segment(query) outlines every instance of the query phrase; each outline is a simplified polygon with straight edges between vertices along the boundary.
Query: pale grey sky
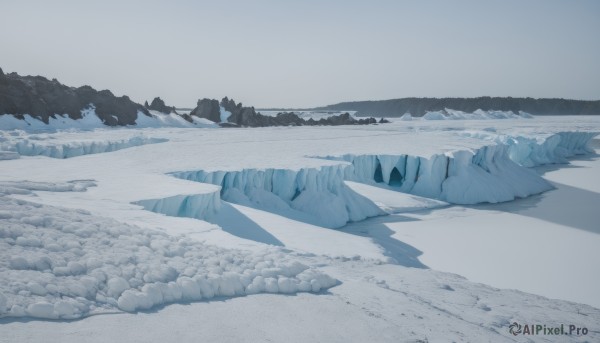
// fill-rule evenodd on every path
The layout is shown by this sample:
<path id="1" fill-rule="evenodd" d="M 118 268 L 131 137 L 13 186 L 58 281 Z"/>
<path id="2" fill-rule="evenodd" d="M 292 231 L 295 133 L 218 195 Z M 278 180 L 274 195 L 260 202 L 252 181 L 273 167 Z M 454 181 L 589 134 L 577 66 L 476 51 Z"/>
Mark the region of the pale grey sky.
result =
<path id="1" fill-rule="evenodd" d="M 159 95 L 170 105 L 193 107 L 199 97 L 220 98 L 226 95 L 255 107 L 309 107 L 345 101 L 387 99 L 413 96 L 420 97 L 526 96 L 600 99 L 600 1 L 503 0 L 493 1 L 342 1 L 313 0 L 297 1 L 112 1 L 57 1 L 0 0 L 0 67 L 6 72 L 47 76 L 72 86 L 88 84 L 97 89 L 109 89 L 118 95 L 128 95 L 139 103 Z"/>

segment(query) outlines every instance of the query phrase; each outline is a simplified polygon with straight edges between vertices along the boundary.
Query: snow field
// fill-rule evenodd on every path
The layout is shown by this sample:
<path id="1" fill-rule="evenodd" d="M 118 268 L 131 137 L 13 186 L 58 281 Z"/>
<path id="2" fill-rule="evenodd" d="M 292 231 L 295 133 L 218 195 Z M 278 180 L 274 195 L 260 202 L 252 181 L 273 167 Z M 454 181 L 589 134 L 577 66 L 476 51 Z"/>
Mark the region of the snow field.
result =
<path id="1" fill-rule="evenodd" d="M 203 130 L 190 129 L 98 130 L 91 133 L 23 134 L 33 142 L 54 145 L 86 141 L 87 134 L 99 141 L 117 141 L 141 134 L 169 138 L 166 143 L 65 160 L 26 157 L 2 162 L 1 176 L 0 191 L 5 194 L 31 194 L 17 200 L 0 195 L 0 316 L 69 319 L 110 311 L 139 311 L 165 304 L 260 293 L 310 292 L 333 286 L 335 279 L 295 261 L 324 270 L 344 283 L 321 296 L 284 297 L 265 295 L 235 300 L 264 309 L 288 320 L 289 309 L 272 304 L 313 307 L 306 315 L 318 319 L 319 304 L 333 304 L 328 297 L 335 297 L 334 313 L 348 313 L 349 306 L 354 307 L 355 324 L 370 318 L 370 324 L 393 328 L 394 337 L 406 337 L 400 326 L 421 327 L 424 319 L 435 324 L 447 312 L 450 319 L 437 326 L 437 333 L 460 327 L 457 340 L 481 330 L 483 339 L 500 332 L 506 338 L 506 325 L 513 320 L 541 320 L 571 322 L 592 327 L 598 313 L 584 306 L 524 295 L 510 301 L 505 291 L 492 290 L 499 295 L 497 302 L 483 301 L 485 290 L 465 280 L 440 284 L 422 281 L 414 275 L 435 275 L 434 271 L 403 268 L 381 257 L 386 249 L 398 248 L 388 228 L 391 217 L 382 217 L 367 238 L 364 227 L 350 234 L 312 226 L 285 213 L 292 210 L 332 224 L 360 213 L 365 203 L 354 194 L 345 194 L 345 180 L 364 179 L 349 188 L 376 198 L 382 194 L 390 211 L 442 206 L 438 201 L 392 191 L 411 186 L 411 192 L 441 197 L 451 193 L 468 200 L 507 198 L 531 191 L 531 181 L 526 187 L 517 183 L 530 177 L 522 165 L 555 162 L 571 154 L 586 152 L 589 139 L 581 131 L 597 131 L 597 124 L 583 121 L 565 125 L 566 119 L 552 118 L 547 123 L 535 120 L 473 121 L 467 123 L 476 136 L 460 129 L 461 121 L 416 121 L 364 127 Z M 172 216 L 189 214 L 195 218 L 236 213 L 232 225 L 251 234 L 235 237 L 236 231 L 185 218 L 172 218 L 143 211 L 132 203 Z M 129 223 L 149 222 L 148 227 L 164 228 L 170 235 L 100 218 L 85 212 L 32 204 L 26 200 L 90 210 Z M 6 319 L 5 331 L 10 334 L 14 325 L 24 325 L 19 335 L 29 335 L 32 327 L 53 322 Z M 130 331 L 121 318 L 155 317 L 158 324 L 168 318 L 162 313 L 114 317 L 115 324 Z M 195 319 L 200 311 L 214 316 L 216 302 L 193 304 L 197 315 L 181 316 Z M 256 238 L 262 229 L 284 248 L 263 245 L 269 240 Z M 188 182 L 172 177 L 179 171 L 191 171 L 188 179 L 210 184 Z M 23 170 L 37 170 L 27 178 L 47 183 L 20 182 Z M 375 265 L 369 265 L 369 258 L 334 259 L 333 256 L 374 256 Z M 379 268 L 383 273 L 365 283 L 362 279 Z M 359 161 L 355 165 L 339 156 L 349 153 Z M 57 184 L 52 182 L 78 179 L 96 180 Z M 84 193 L 70 194 L 64 192 L 80 190 L 98 184 Z M 335 156 L 329 161 L 302 156 Z M 240 305 L 223 313 L 242 313 Z M 192 239 L 212 241 L 218 248 Z M 460 286 L 471 288 L 467 298 Z M 514 309 L 513 314 L 499 313 L 507 308 Z M 86 322 L 109 316 L 97 316 L 78 323 Z M 242 205 L 222 204 L 222 199 Z M 403 315 L 415 314 L 407 323 Z M 454 300 L 462 310 L 454 312 Z M 580 131 L 574 134 L 559 132 L 566 130 Z M 410 313 L 405 306 L 416 305 Z M 319 246 L 314 251 L 304 246 Z M 225 316 L 213 320 L 221 322 Z"/>
<path id="2" fill-rule="evenodd" d="M 288 255 L 274 248 L 252 253 L 240 250 L 219 248 L 184 237 L 173 237 L 162 232 L 145 230 L 108 219 L 93 216 L 84 211 L 61 209 L 13 199 L 3 194 L 0 198 L 0 279 L 5 280 L 0 285 L 0 317 L 17 317 L 26 316 L 49 319 L 73 319 L 104 311 L 119 310 L 131 312 L 148 309 L 170 303 L 196 301 L 222 296 L 229 297 L 266 292 L 273 293 L 318 292 L 337 284 L 335 279 L 291 259 Z"/>

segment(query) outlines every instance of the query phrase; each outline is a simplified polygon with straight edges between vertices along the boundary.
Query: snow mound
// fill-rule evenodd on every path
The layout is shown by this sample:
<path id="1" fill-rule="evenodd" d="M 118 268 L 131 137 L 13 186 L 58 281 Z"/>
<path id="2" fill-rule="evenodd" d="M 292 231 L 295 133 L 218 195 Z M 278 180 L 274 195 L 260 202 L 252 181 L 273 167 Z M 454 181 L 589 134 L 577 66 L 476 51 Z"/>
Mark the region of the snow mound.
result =
<path id="1" fill-rule="evenodd" d="M 136 121 L 136 125 L 129 127 L 142 128 L 159 128 L 164 127 L 187 128 L 214 128 L 219 126 L 211 121 L 205 120 L 202 118 L 192 117 L 193 122 L 188 122 L 181 116 L 172 112 L 168 114 L 162 113 L 158 111 L 150 111 L 150 117 L 138 111 L 138 116 Z"/>
<path id="2" fill-rule="evenodd" d="M 276 248 L 269 248 L 256 252 L 219 248 L 184 237 L 174 237 L 158 231 L 147 230 L 117 222 L 111 219 L 93 216 L 85 212 L 35 204 L 0 195 L 0 280 L 0 317 L 20 317 L 25 316 L 48 319 L 73 319 L 96 313 L 118 310 L 133 312 L 171 303 L 203 300 L 221 296 L 230 297 L 266 292 L 275 293 L 317 292 L 334 286 L 337 280 L 291 259 L 289 255 Z"/>
<path id="3" fill-rule="evenodd" d="M 221 186 L 221 196 L 223 200 L 264 210 L 277 213 L 294 210 L 310 216 L 313 222 L 324 227 L 333 228 L 340 227 L 351 221 L 359 221 L 366 218 L 384 214 L 374 203 L 350 189 L 344 182 L 346 164 L 330 166 L 324 166 L 319 169 L 311 168 L 303 168 L 299 170 L 277 169 L 244 169 L 240 171 L 216 171 L 212 172 L 200 171 L 176 172 L 171 175 L 182 179 L 213 184 Z M 169 210 L 170 213 L 179 212 L 179 215 L 198 218 L 195 214 L 182 209 L 182 207 L 175 204 L 178 210 Z M 159 210 L 160 214 L 166 211 Z"/>
<path id="4" fill-rule="evenodd" d="M 410 113 L 406 113 L 400 117 L 399 120 L 404 121 L 412 121 L 413 119 L 412 115 Z"/>
<path id="5" fill-rule="evenodd" d="M 477 120 L 500 119 L 530 119 L 534 118 L 531 114 L 521 111 L 517 114 L 512 111 L 494 111 L 496 110 L 484 111 L 479 109 L 471 113 L 455 110 L 445 109 L 441 111 L 431 111 L 426 113 L 422 118 L 424 120 Z M 405 118 L 406 114 L 400 119 L 405 120 L 409 120 L 411 119 Z"/>
<path id="6" fill-rule="evenodd" d="M 449 119 L 441 112 L 435 111 L 437 112 L 428 112 L 421 118 L 424 120 L 444 120 Z"/>
<path id="7" fill-rule="evenodd" d="M 110 152 L 137 146 L 160 143 L 168 141 L 167 139 L 160 138 L 148 137 L 141 135 L 113 141 L 99 140 L 86 140 L 62 143 L 58 142 L 54 142 L 44 134 L 40 134 L 28 135 L 18 131 L 11 132 L 0 132 L 0 160 L 5 159 L 18 158 L 19 155 L 28 156 L 45 156 L 62 159 L 91 154 Z M 1 158 L 4 156 L 9 156 L 6 158 Z"/>

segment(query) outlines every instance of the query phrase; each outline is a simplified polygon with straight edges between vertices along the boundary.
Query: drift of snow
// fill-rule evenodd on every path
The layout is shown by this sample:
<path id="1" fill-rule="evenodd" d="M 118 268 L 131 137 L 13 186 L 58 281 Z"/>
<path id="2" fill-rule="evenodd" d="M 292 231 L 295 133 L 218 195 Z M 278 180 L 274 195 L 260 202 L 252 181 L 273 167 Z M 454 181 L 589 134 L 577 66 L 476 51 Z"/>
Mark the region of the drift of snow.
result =
<path id="1" fill-rule="evenodd" d="M 528 312 L 522 300 L 538 307 L 570 309 L 567 315 L 554 310 L 551 317 L 586 325 L 599 317 L 583 305 L 560 302 L 523 294 L 511 304 L 517 309 L 508 315 L 503 304 L 477 303 L 488 294 L 509 294 L 489 288 L 477 288 L 466 280 L 427 287 L 414 286 L 415 297 L 404 297 L 404 285 L 418 278 L 393 263 L 397 254 L 387 254 L 391 248 L 402 254 L 415 250 L 393 237 L 389 222 L 404 215 L 373 218 L 376 225 L 367 232 L 359 221 L 352 232 L 326 229 L 303 221 L 309 213 L 333 221 L 343 217 L 338 212 L 361 214 L 363 204 L 378 205 L 392 212 L 435 207 L 444 203 L 412 196 L 418 194 L 443 198 L 447 193 L 468 201 L 496 200 L 530 192 L 534 186 L 516 187 L 504 184 L 512 177 L 519 178 L 527 163 L 555 163 L 570 155 L 587 151 L 587 145 L 598 129 L 598 117 L 544 118 L 533 120 L 490 120 L 465 123 L 457 121 L 393 121 L 389 124 L 368 126 L 269 128 L 222 130 L 190 128 L 105 129 L 81 132 L 56 131 L 39 133 L 15 130 L 3 134 L 48 146 L 79 144 L 86 141 L 113 142 L 139 136 L 169 139 L 161 144 L 148 144 L 103 154 L 91 154 L 80 158 L 52 159 L 32 156 L 0 161 L 2 186 L 18 200 L 8 199 L 4 222 L 27 235 L 4 237 L 9 252 L 0 259 L 2 271 L 26 274 L 0 278 L 27 281 L 1 293 L 0 301 L 9 312 L 18 296 L 29 297 L 20 308 L 47 317 L 78 312 L 80 304 L 88 304 L 88 314 L 118 309 L 120 298 L 122 309 L 147 308 L 161 299 L 165 304 L 179 297 L 176 283 L 182 294 L 197 294 L 195 284 L 190 284 L 174 261 L 189 268 L 191 262 L 176 253 L 186 239 L 210 242 L 238 257 L 239 248 L 253 249 L 249 256 L 283 254 L 282 259 L 273 258 L 274 264 L 293 258 L 308 266 L 317 266 L 343 283 L 330 291 L 336 299 L 330 313 L 357 311 L 364 317 L 352 312 L 355 320 L 383 314 L 378 309 L 382 299 L 400 299 L 384 311 L 383 319 L 371 319 L 370 325 L 403 326 L 404 303 L 417 304 L 412 313 L 426 317 L 431 322 L 448 312 L 453 319 L 435 327 L 438 333 L 457 323 L 461 334 L 504 332 L 507 321 L 521 316 L 514 313 L 528 313 L 527 320 L 542 312 Z M 48 257 L 56 257 L 45 245 L 58 231 L 48 219 L 61 215 L 41 215 L 29 224 L 15 217 L 11 206 L 21 206 L 34 216 L 57 209 L 32 203 L 88 210 L 95 215 L 66 211 L 70 224 L 96 225 L 98 215 L 111 217 L 130 226 L 111 221 L 109 227 L 119 228 L 120 239 L 99 232 L 97 243 L 107 240 L 114 248 L 125 247 L 127 261 L 114 266 L 122 269 L 109 274 L 105 282 L 98 281 L 94 299 L 73 297 L 63 292 L 66 303 L 56 304 L 51 284 L 66 286 L 60 279 L 84 283 L 80 278 L 89 272 L 87 250 L 105 257 L 109 248 L 99 252 L 96 246 L 71 247 L 69 258 L 54 272 L 15 268 L 45 268 L 47 262 L 30 252 L 48 250 Z M 248 302 L 270 311 L 277 302 L 296 306 L 307 298 L 313 304 L 323 304 L 330 293 L 317 296 L 281 297 L 266 295 L 236 299 L 236 304 Z M 149 250 L 143 247 L 133 249 L 129 241 L 150 241 L 167 239 L 170 253 L 156 252 L 156 243 L 148 248 L 155 259 L 179 273 L 174 281 L 171 269 L 146 268 L 146 260 L 133 258 Z M 290 282 L 301 284 L 299 276 L 277 275 L 277 281 L 261 274 L 265 268 L 255 266 L 253 270 L 260 270 L 265 291 L 289 290 Z M 87 178 L 97 185 L 82 193 L 48 192 L 65 186 L 50 183 Z M 350 188 L 369 197 L 354 210 L 354 196 L 342 194 L 346 187 L 328 188 L 348 179 L 369 184 Z M 369 285 L 352 288 L 365 270 L 386 269 Z M 173 173 L 180 171 L 203 171 L 215 181 L 174 178 Z M 194 218 L 204 216 L 203 210 L 216 210 L 214 224 L 178 215 L 193 213 Z M 309 187 L 298 193 L 301 176 L 317 169 Z M 143 282 L 166 284 L 152 287 L 138 284 L 127 268 L 133 268 Z M 192 257 L 209 243 L 184 247 Z M 254 280 L 245 289 L 245 295 L 263 287 L 260 279 L 253 285 Z M 73 231 L 55 244 L 76 240 L 83 246 L 88 238 L 70 239 Z M 461 284 L 470 290 L 468 298 L 449 289 L 458 290 Z M 431 307 L 431 299 L 444 299 L 442 307 Z M 319 191 L 324 191 L 326 203 L 315 202 Z M 165 229 L 151 238 L 146 228 Z M 222 294 L 237 294 L 235 282 Z M 31 274 L 50 278 L 48 283 L 27 276 Z M 261 174 L 270 170 L 279 172 L 275 178 Z M 46 183 L 21 185 L 23 179 Z M 285 217 L 292 210 L 305 217 Z M 415 275 L 435 275 L 434 271 L 419 271 Z M 350 154 L 357 162 L 338 158 Z M 143 210 L 153 208 L 167 217 Z M 335 156 L 328 160 L 306 156 Z M 201 308 L 213 312 L 213 303 Z M 98 294 L 112 300 L 97 301 Z M 411 195 L 396 192 L 410 188 Z M 409 325 L 420 325 L 415 316 Z M 589 317 L 577 317 L 579 309 Z M 460 303 L 461 311 L 455 311 L 455 303 Z M 349 272 L 356 265 L 360 273 Z M 243 205 L 226 204 L 222 199 Z M 576 280 L 572 280 L 573 289 L 578 289 Z M 393 199 L 392 191 L 403 199 Z M 524 174 L 522 181 L 534 177 Z M 441 220 L 432 225 L 445 226 Z M 466 257 L 479 261 L 477 255 Z M 189 211 L 195 206 L 198 214 Z M 222 273 L 219 280 L 229 277 Z"/>

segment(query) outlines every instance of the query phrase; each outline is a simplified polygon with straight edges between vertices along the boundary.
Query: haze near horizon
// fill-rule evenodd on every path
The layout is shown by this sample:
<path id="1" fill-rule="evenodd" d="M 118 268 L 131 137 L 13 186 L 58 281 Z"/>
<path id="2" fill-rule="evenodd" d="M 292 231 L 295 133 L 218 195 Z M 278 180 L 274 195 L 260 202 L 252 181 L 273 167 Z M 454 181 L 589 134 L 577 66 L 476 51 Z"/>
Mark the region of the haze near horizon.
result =
<path id="1" fill-rule="evenodd" d="M 181 107 L 193 107 L 199 97 L 220 98 L 226 96 L 256 107 L 313 107 L 345 101 L 375 100 L 408 97 L 473 97 L 482 96 L 551 97 L 598 100 L 600 92 L 600 42 L 596 37 L 600 29 L 600 3 L 593 1 L 459 1 L 455 2 L 433 1 L 325 1 L 283 2 L 271 1 L 173 2 L 159 1 L 126 1 L 81 2 L 64 0 L 51 3 L 40 1 L 2 2 L 3 19 L 0 23 L 0 45 L 4 49 L 0 65 L 4 71 L 55 78 L 70 86 L 90 85 L 97 89 L 109 89 L 117 95 L 127 95 L 140 104 L 159 95 L 169 104 Z"/>

